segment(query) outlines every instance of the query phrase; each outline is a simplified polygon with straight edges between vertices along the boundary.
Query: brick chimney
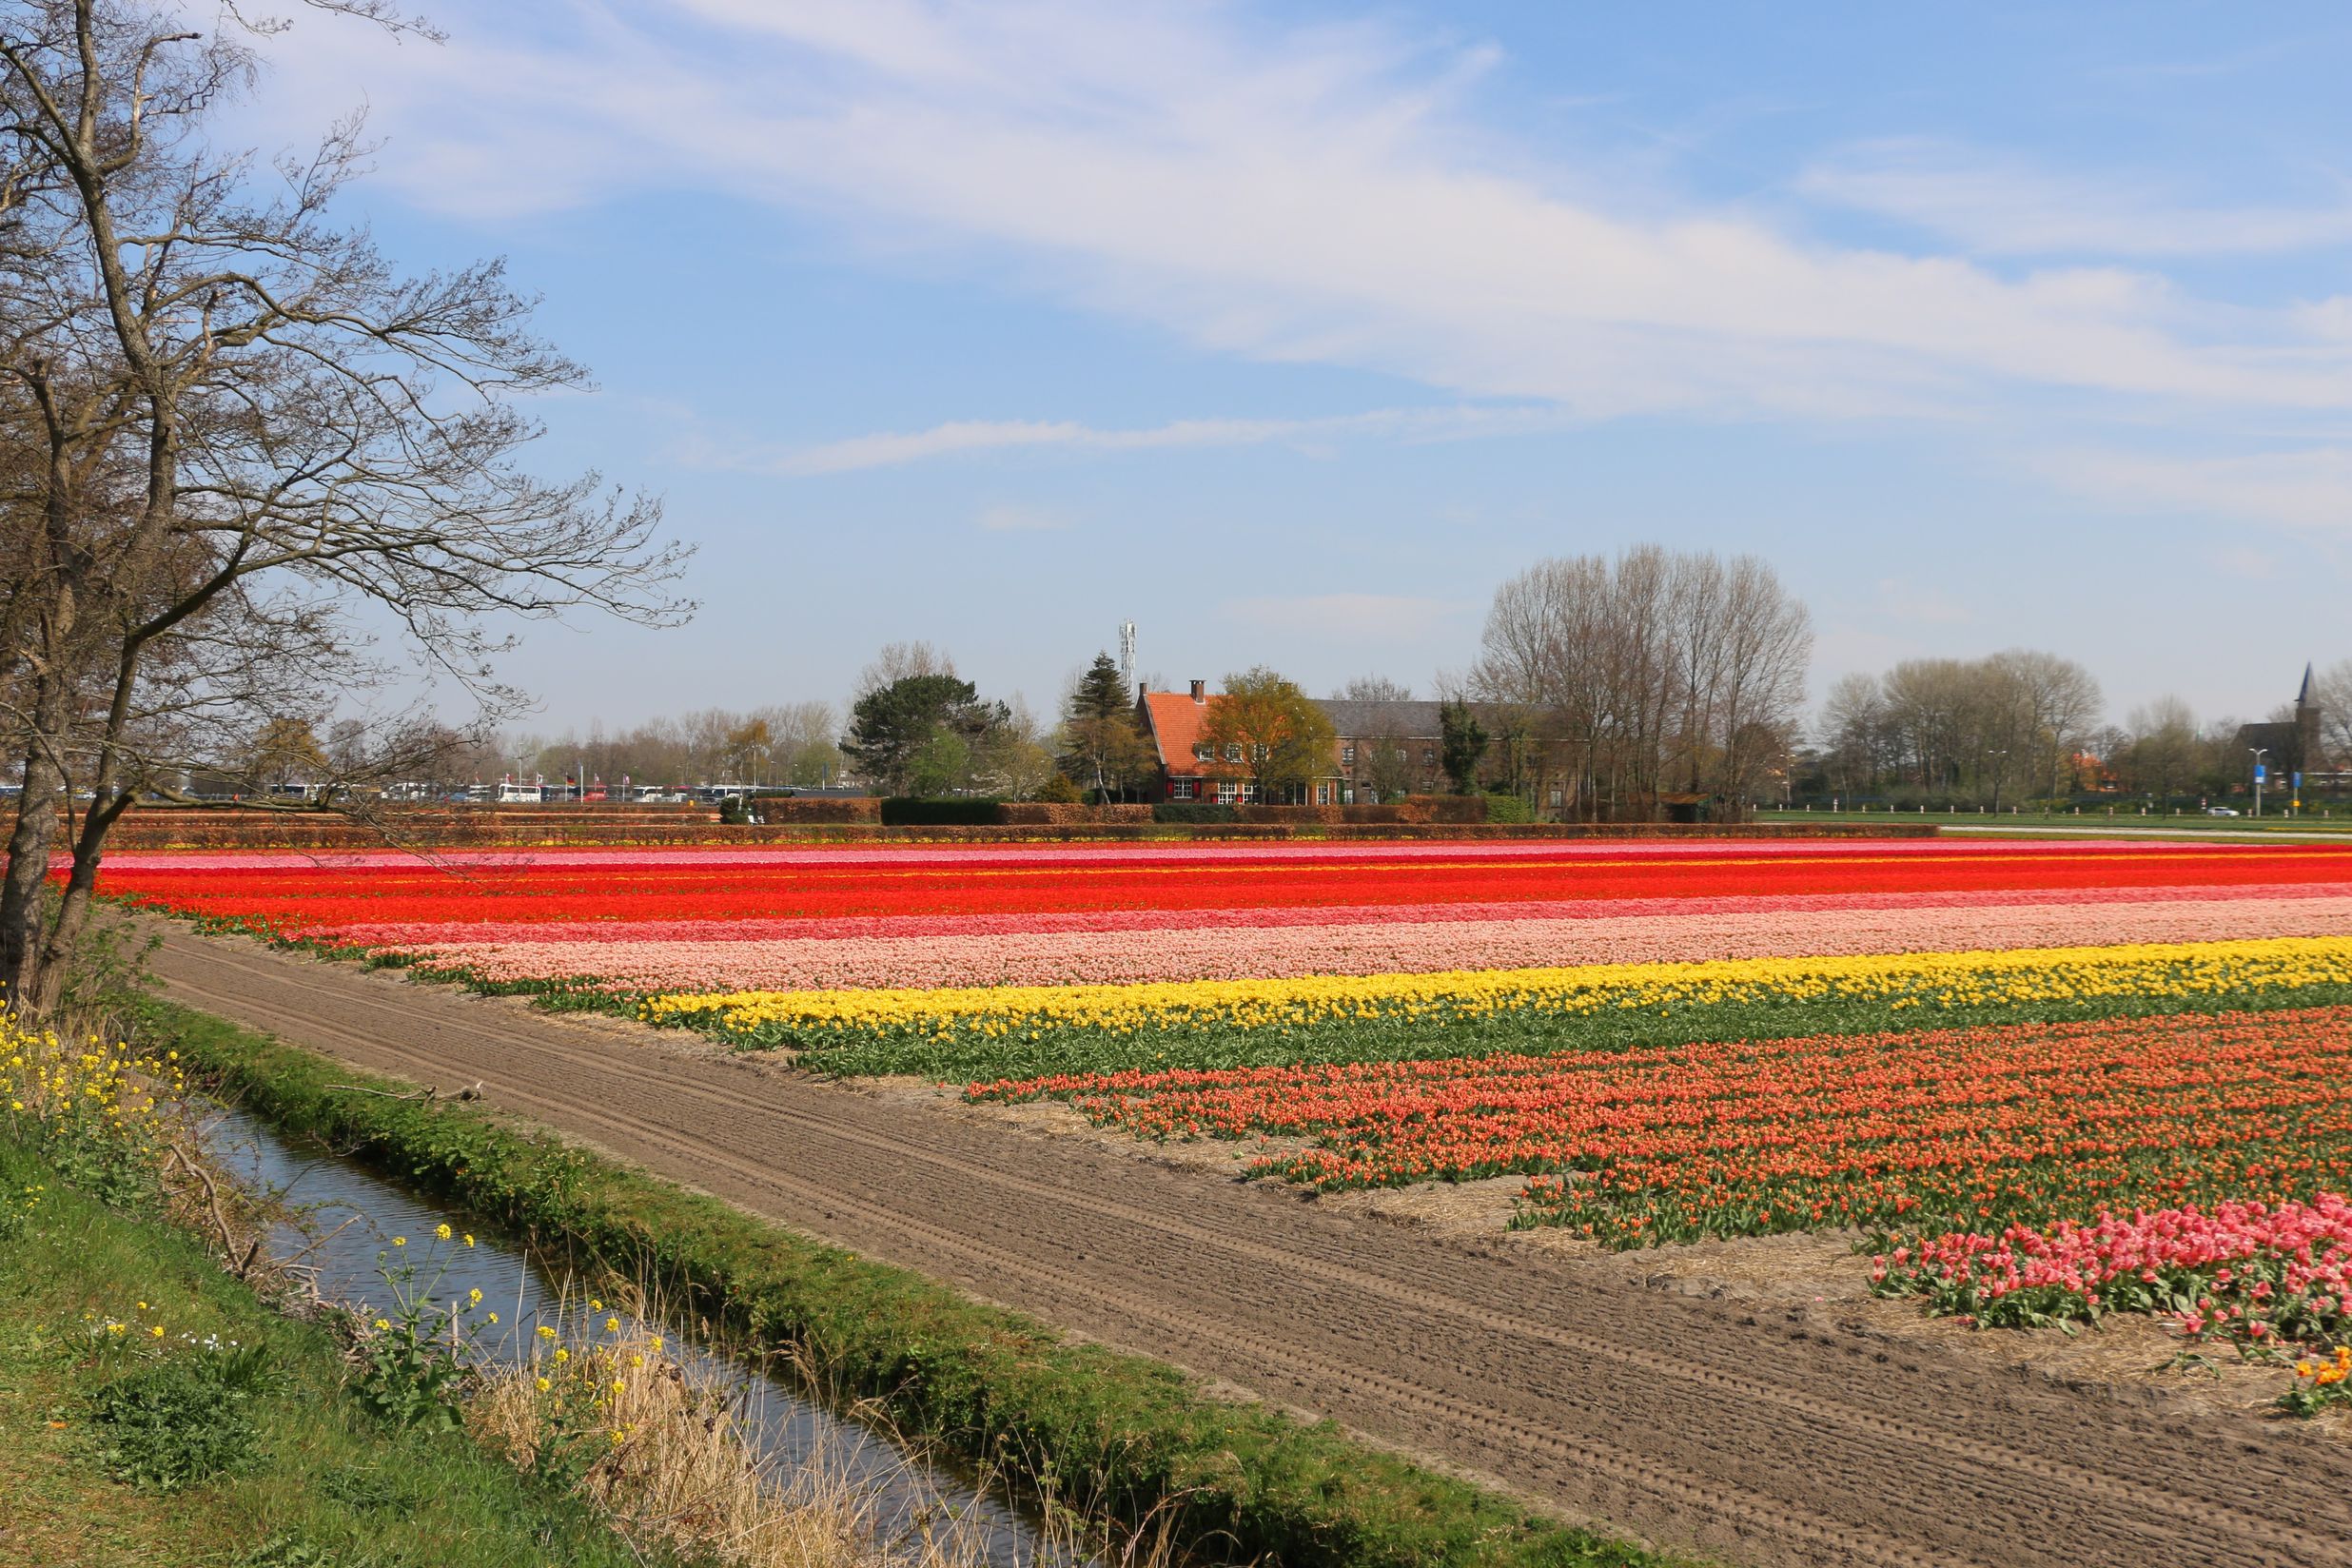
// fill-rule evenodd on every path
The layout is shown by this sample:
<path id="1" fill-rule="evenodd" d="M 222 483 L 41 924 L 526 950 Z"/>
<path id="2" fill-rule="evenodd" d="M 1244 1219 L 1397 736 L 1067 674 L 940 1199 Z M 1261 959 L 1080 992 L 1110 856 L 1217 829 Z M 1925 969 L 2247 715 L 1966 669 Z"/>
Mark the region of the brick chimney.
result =
<path id="1" fill-rule="evenodd" d="M 1191 699 L 1197 704 L 1205 705 L 1205 683 L 1204 679 L 1194 678 L 1189 683 Z"/>
<path id="2" fill-rule="evenodd" d="M 1139 706 L 1146 702 L 1147 695 L 1147 683 L 1138 681 L 1137 688 L 1137 702 Z"/>

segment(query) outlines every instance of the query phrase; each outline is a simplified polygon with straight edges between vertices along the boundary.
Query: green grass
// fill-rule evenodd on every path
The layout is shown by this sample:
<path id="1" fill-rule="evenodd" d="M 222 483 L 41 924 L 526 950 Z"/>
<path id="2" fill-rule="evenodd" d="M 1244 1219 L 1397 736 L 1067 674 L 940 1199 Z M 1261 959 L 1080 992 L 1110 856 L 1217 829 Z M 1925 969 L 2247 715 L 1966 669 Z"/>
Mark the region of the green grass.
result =
<path id="1" fill-rule="evenodd" d="M 544 1492 L 457 1434 L 391 1433 L 368 1419 L 343 1390 L 343 1353 L 328 1327 L 282 1316 L 220 1269 L 191 1238 L 163 1223 L 113 1212 L 73 1189 L 21 1147 L 0 1136 L 0 1192 L 45 1186 L 22 1232 L 0 1244 L 0 1562 L 77 1564 L 82 1568 L 544 1568 L 548 1563 L 617 1568 L 641 1561 L 583 1505 Z M 147 1392 L 172 1392 L 177 1380 L 151 1370 L 167 1362 L 192 1367 L 198 1352 L 179 1340 L 185 1334 L 258 1347 L 266 1377 L 233 1420 L 211 1428 L 232 1470 L 165 1494 L 109 1479 L 108 1448 L 124 1469 L 124 1429 L 100 1422 L 100 1394 L 127 1373 L 146 1369 Z M 92 1347 L 88 1326 L 109 1316 L 136 1325 L 118 1347 L 160 1323 L 168 1350 Z"/>
<path id="2" fill-rule="evenodd" d="M 2352 833 L 2352 804 L 2331 801 L 2311 807 L 2301 816 L 2288 816 L 2267 802 L 2263 817 L 2216 818 L 2202 814 L 2141 814 L 2136 808 L 2117 807 L 2111 816 L 2103 809 L 2086 808 L 2079 812 L 2000 811 L 1919 812 L 1909 809 L 1839 812 L 1765 809 L 1757 813 L 1758 825 L 1851 824 L 1885 827 L 1891 824 L 1999 828 L 2022 833 L 2061 828 L 2207 830 L 2220 833 Z M 2242 813 L 2251 808 L 2239 804 Z"/>
<path id="3" fill-rule="evenodd" d="M 321 1134 L 394 1174 L 494 1222 L 659 1288 L 682 1311 L 717 1321 L 763 1344 L 798 1343 L 845 1393 L 876 1399 L 903 1428 L 1014 1473 L 1049 1467 L 1065 1498 L 1088 1509 L 1137 1519 L 1156 1504 L 1179 1508 L 1186 1539 L 1229 1540 L 1236 1556 L 1276 1568 L 1656 1568 L 1666 1559 L 1533 1514 L 1507 1498 L 1426 1470 L 1357 1441 L 1330 1423 L 1307 1423 L 1261 1405 L 1214 1400 L 1191 1377 L 1160 1362 L 1069 1341 L 1027 1316 L 974 1303 L 918 1275 L 867 1262 L 472 1105 L 399 1100 L 328 1086 L 396 1087 L 206 1015 L 157 1004 L 150 1045 L 170 1044 L 265 1118 L 288 1130 Z"/>

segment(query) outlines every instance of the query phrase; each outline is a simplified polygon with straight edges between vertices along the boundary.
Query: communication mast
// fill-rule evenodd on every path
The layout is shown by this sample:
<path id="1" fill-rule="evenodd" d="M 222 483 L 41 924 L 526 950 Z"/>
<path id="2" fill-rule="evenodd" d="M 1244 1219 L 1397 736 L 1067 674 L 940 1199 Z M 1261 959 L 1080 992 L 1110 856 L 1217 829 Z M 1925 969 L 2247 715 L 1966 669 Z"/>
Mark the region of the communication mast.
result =
<path id="1" fill-rule="evenodd" d="M 1135 661 L 1137 626 L 1130 620 L 1122 622 L 1119 629 L 1120 650 L 1120 663 L 1123 684 L 1131 690 L 1136 683 Z"/>

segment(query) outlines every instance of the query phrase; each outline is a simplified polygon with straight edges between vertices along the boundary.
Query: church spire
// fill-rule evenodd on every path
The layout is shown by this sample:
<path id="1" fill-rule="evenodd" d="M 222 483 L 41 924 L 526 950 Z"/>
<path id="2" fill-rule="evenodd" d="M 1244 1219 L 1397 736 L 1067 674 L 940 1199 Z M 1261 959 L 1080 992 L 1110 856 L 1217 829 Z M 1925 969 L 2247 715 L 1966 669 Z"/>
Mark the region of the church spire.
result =
<path id="1" fill-rule="evenodd" d="M 2313 666 L 2307 661 L 2306 667 L 2297 700 L 2298 708 L 2309 706 L 2312 700 Z"/>

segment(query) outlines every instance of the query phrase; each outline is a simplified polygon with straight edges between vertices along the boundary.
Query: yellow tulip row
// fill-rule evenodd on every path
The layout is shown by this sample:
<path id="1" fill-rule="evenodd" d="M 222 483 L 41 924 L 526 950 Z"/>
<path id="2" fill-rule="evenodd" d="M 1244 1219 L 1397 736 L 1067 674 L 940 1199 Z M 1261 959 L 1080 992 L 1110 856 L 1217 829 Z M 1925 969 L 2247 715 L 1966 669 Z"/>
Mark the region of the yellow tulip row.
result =
<path id="1" fill-rule="evenodd" d="M 1569 1015 L 1749 1005 L 1850 1001 L 1944 1009 L 2154 997 L 2207 999 L 2220 995 L 2352 984 L 2352 937 L 2303 938 L 1825 957 L 1771 958 L 1352 976 L 951 989 L 669 993 L 649 998 L 640 1010 L 649 1021 L 715 1025 L 729 1033 L 857 1036 L 998 1037 L 1075 1029 L 1126 1032 L 1197 1028 L 1284 1029 L 1360 1022 L 1447 1022 L 1519 1012 Z"/>

